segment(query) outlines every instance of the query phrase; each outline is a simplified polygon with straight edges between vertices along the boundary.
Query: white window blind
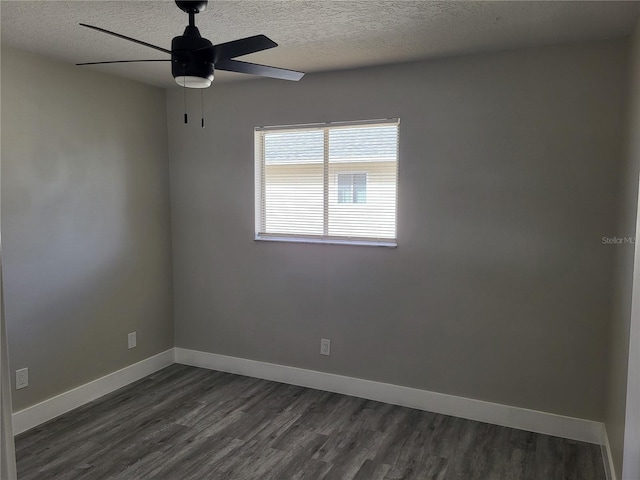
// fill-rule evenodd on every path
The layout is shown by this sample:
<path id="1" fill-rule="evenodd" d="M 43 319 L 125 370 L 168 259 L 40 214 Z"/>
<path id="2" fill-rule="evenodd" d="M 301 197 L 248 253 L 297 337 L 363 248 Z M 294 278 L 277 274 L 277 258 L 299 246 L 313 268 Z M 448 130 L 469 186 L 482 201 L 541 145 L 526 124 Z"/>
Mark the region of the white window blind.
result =
<path id="1" fill-rule="evenodd" d="M 385 245 L 396 246 L 398 146 L 398 118 L 392 120 L 255 128 L 256 199 L 256 239 Z"/>

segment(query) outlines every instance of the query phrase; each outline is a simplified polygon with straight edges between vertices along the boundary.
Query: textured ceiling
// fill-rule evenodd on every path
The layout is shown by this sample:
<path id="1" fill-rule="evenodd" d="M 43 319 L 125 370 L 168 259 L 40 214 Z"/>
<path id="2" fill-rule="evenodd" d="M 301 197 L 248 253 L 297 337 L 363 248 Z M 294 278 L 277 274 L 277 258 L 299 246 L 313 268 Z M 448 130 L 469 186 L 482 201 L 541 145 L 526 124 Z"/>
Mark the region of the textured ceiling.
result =
<path id="1" fill-rule="evenodd" d="M 640 2 L 588 1 L 510 1 L 444 1 L 382 0 L 247 0 L 237 1 L 211 0 L 207 9 L 195 18 L 202 35 L 215 44 L 261 33 L 280 43 L 278 48 L 246 56 L 240 59 L 308 72 L 323 71 L 487 51 L 618 37 L 629 34 L 640 11 Z M 181 34 L 188 21 L 187 16 L 171 1 L 0 1 L 1 41 L 13 47 L 73 63 L 127 59 L 166 58 L 161 52 L 78 26 L 80 22 L 94 25 L 170 49 L 171 37 Z M 163 87 L 175 87 L 168 62 L 87 67 Z M 216 71 L 216 82 L 253 77 Z"/>

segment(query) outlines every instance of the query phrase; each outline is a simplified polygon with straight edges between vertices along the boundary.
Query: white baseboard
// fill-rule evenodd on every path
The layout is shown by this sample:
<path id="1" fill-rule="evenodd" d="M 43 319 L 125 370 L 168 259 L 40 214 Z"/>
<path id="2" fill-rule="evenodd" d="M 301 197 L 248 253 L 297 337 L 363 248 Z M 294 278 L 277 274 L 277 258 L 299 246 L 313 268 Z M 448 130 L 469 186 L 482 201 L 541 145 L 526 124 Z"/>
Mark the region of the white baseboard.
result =
<path id="1" fill-rule="evenodd" d="M 177 363 L 205 368 L 322 390 L 448 415 L 524 430 L 602 445 L 603 441 L 603 426 L 601 422 L 570 417 L 505 405 L 390 384 L 286 366 L 204 352 L 181 348 L 175 348 L 175 359 Z"/>
<path id="2" fill-rule="evenodd" d="M 174 348 L 165 351 L 117 371 L 63 393 L 12 414 L 14 435 L 17 435 L 67 412 L 114 391 L 170 365 L 175 363 L 174 354 Z"/>
<path id="3" fill-rule="evenodd" d="M 27 408 L 13 414 L 14 436 L 131 383 L 174 363 L 189 365 L 338 393 L 453 416 L 601 445 L 608 480 L 617 480 L 612 465 L 611 453 L 604 425 L 600 422 L 570 417 L 407 387 L 310 370 L 180 348 L 168 350 Z"/>
<path id="4" fill-rule="evenodd" d="M 612 455 L 611 449 L 605 425 L 603 423 L 602 428 L 602 440 L 601 448 L 602 454 L 606 477 L 607 480 L 617 480 Z"/>

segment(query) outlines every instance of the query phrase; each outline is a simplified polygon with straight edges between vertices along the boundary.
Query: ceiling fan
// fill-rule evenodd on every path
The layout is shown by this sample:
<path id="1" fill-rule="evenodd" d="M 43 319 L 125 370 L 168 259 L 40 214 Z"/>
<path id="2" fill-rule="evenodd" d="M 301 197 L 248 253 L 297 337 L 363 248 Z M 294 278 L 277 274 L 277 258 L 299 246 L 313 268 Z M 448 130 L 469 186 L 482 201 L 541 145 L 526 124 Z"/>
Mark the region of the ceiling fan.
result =
<path id="1" fill-rule="evenodd" d="M 124 60 L 80 63 L 76 65 L 87 65 L 120 63 L 171 61 L 172 75 L 179 86 L 190 88 L 206 88 L 210 86 L 214 78 L 214 69 L 255 75 L 279 79 L 298 81 L 303 77 L 304 73 L 280 68 L 235 60 L 236 57 L 276 47 L 276 43 L 264 35 L 258 35 L 215 45 L 210 41 L 201 37 L 199 30 L 195 25 L 195 15 L 205 10 L 209 0 L 187 1 L 176 0 L 177 6 L 189 15 L 189 24 L 182 35 L 173 38 L 170 50 L 136 39 L 97 27 L 81 23 L 80 25 L 158 50 L 170 55 L 171 59 L 139 60 Z"/>

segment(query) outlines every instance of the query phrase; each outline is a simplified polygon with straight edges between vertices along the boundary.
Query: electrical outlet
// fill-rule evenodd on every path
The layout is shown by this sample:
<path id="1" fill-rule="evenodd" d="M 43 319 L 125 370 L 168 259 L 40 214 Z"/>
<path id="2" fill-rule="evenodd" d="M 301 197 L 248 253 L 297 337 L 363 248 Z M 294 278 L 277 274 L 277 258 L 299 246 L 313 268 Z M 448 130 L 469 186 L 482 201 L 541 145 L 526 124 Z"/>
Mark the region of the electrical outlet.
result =
<path id="1" fill-rule="evenodd" d="M 321 339 L 321 349 L 320 354 L 329 356 L 330 354 L 330 340 L 328 339 Z"/>
<path id="2" fill-rule="evenodd" d="M 28 382 L 28 368 L 24 368 L 16 371 L 16 389 L 21 389 L 27 387 L 29 383 Z"/>
<path id="3" fill-rule="evenodd" d="M 136 333 L 137 332 L 133 332 L 128 334 L 128 348 L 130 349 L 135 348 L 137 344 Z"/>

